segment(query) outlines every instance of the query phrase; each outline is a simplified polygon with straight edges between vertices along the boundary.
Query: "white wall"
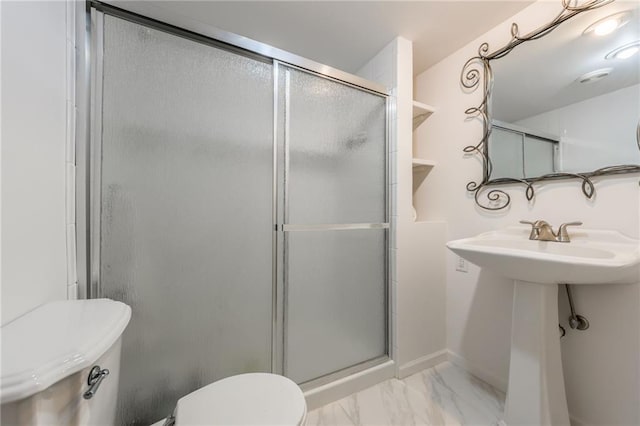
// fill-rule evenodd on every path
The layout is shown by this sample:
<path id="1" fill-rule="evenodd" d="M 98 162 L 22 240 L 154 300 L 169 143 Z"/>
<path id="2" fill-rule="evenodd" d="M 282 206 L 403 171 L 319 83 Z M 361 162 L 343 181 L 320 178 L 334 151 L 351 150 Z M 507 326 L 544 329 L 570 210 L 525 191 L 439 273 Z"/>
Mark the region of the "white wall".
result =
<path id="1" fill-rule="evenodd" d="M 74 96 L 69 90 L 68 48 L 67 9 L 65 2 L 22 2 L 2 1 L 1 6 L 1 35 L 2 169 L 2 247 L 1 320 L 3 324 L 47 301 L 67 298 L 67 224 L 71 218 L 67 213 L 65 193 L 67 174 L 67 100 Z"/>
<path id="2" fill-rule="evenodd" d="M 480 105 L 481 89 L 469 95 L 462 90 L 459 79 L 461 68 L 468 58 L 476 55 L 480 43 L 487 41 L 492 51 L 510 40 L 510 22 L 518 22 L 523 34 L 550 20 L 559 11 L 560 2 L 539 1 L 456 52 L 417 77 L 415 81 L 415 97 L 436 106 L 439 110 L 417 130 L 423 157 L 433 159 L 438 163 L 420 188 L 422 205 L 416 207 L 430 220 L 445 219 L 449 224 L 448 239 L 456 239 L 515 224 L 521 219 L 544 219 L 556 225 L 565 221 L 582 220 L 585 227 L 615 229 L 633 237 L 640 237 L 640 201 L 637 175 L 599 179 L 596 184 L 597 196 L 592 200 L 584 199 L 578 181 L 565 181 L 538 185 L 534 202 L 527 202 L 522 187 L 512 186 L 506 188 L 512 199 L 512 205 L 502 212 L 490 213 L 478 208 L 465 188 L 467 182 L 480 180 L 482 171 L 479 158 L 464 156 L 463 147 L 476 144 L 481 136 L 481 123 L 477 120 L 466 120 L 465 108 Z M 569 334 L 562 341 L 563 361 L 569 406 L 571 415 L 586 424 L 611 425 L 640 424 L 640 409 L 638 403 L 640 392 L 640 285 L 595 286 L 576 287 L 574 296 L 579 312 L 591 321 L 591 329 L 582 332 L 570 330 L 567 325 L 568 312 L 564 293 L 560 293 L 561 307 L 560 317 Z M 473 372 L 488 381 L 505 389 L 508 375 L 512 300 L 512 282 L 470 265 L 469 273 L 456 272 L 454 266 L 455 257 L 449 252 L 447 263 L 447 345 L 455 360 L 466 365 Z M 556 3 L 556 8 L 547 7 Z"/>
<path id="3" fill-rule="evenodd" d="M 572 172 L 582 172 L 612 165 L 640 163 L 640 153 L 635 142 L 635 134 L 640 112 L 640 85 L 633 85 L 622 89 L 520 120 L 513 123 L 526 128 L 533 129 L 560 136 L 562 158 L 561 171 Z"/>

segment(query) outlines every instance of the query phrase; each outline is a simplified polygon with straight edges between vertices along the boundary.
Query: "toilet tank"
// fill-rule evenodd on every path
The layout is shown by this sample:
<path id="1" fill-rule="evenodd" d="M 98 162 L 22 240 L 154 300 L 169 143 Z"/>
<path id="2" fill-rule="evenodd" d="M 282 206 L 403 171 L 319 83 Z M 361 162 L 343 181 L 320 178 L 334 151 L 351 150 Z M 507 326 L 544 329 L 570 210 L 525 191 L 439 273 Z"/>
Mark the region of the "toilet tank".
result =
<path id="1" fill-rule="evenodd" d="M 0 409 L 0 425 L 114 425 L 120 365 L 121 336 L 130 319 L 131 309 L 125 304 L 107 299 L 90 299 L 47 303 L 3 326 L 1 330 Z M 90 389 L 88 378 L 93 366 L 99 366 L 98 371 L 108 370 L 93 396 L 87 399 L 84 394 Z"/>

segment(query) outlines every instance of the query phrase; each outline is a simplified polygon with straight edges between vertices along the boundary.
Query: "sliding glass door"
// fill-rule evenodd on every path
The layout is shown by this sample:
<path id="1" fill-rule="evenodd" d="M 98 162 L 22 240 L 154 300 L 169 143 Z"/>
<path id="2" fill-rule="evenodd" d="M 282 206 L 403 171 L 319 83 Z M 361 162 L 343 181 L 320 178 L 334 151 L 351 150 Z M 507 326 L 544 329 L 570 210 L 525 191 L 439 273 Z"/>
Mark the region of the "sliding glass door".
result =
<path id="1" fill-rule="evenodd" d="M 299 383 L 306 382 L 386 354 L 386 233 L 388 228 L 386 205 L 386 99 L 381 96 L 290 67 L 280 66 L 279 73 L 284 123 L 280 139 L 284 152 L 284 184 L 283 201 L 285 322 L 284 373 Z"/>
<path id="2" fill-rule="evenodd" d="M 111 13 L 92 11 L 92 119 L 91 123 L 90 248 L 91 297 L 107 297 L 130 304 L 134 316 L 124 334 L 117 423 L 148 425 L 171 413 L 178 398 L 219 379 L 244 372 L 275 372 L 302 384 L 372 360 L 382 360 L 387 353 L 387 242 L 388 238 L 386 112 L 386 96 L 373 92 L 107 7 Z"/>
<path id="3" fill-rule="evenodd" d="M 102 58 L 101 107 L 100 241 L 99 296 L 123 301 L 132 307 L 133 317 L 124 336 L 118 424 L 148 424 L 170 414 L 178 398 L 217 379 L 244 372 L 271 371 L 272 333 L 273 253 L 272 249 L 273 99 L 272 64 L 104 14 Z"/>

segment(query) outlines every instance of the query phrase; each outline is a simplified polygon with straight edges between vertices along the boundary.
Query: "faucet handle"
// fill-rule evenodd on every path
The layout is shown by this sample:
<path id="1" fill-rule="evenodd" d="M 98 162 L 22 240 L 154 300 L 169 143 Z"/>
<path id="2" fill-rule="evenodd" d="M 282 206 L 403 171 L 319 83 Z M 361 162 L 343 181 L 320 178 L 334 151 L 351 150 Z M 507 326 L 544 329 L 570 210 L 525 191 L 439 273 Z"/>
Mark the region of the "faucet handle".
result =
<path id="1" fill-rule="evenodd" d="M 520 220 L 519 222 L 523 224 L 528 224 L 534 227 L 537 227 L 545 225 L 549 225 L 547 221 L 541 220 L 530 221 Z"/>
<path id="2" fill-rule="evenodd" d="M 541 224 L 542 220 L 530 221 L 520 220 L 520 223 L 525 224 L 531 225 L 531 230 L 529 238 L 530 240 L 534 240 L 538 239 Z"/>
<path id="3" fill-rule="evenodd" d="M 570 242 L 570 238 L 567 231 L 567 227 L 570 226 L 579 226 L 583 224 L 583 223 L 579 221 L 575 221 L 575 222 L 562 223 L 558 229 L 558 232 L 556 241 L 561 242 Z"/>

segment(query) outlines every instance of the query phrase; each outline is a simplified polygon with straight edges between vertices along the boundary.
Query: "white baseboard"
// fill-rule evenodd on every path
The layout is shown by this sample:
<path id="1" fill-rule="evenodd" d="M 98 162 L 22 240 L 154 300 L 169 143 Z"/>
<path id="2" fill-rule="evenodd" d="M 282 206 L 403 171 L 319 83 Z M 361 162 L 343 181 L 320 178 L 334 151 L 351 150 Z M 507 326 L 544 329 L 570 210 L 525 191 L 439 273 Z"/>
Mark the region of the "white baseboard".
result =
<path id="1" fill-rule="evenodd" d="M 448 351 L 445 349 L 419 358 L 399 366 L 397 378 L 402 379 L 425 369 L 432 367 L 448 360 Z"/>
<path id="2" fill-rule="evenodd" d="M 304 392 L 308 412 L 322 406 L 338 400 L 392 378 L 395 376 L 395 365 L 394 361 L 390 360 L 384 363 L 324 385 L 308 390 Z"/>
<path id="3" fill-rule="evenodd" d="M 508 385 L 508 378 L 504 378 L 498 374 L 485 368 L 481 368 L 470 362 L 460 355 L 448 350 L 448 360 L 473 375 L 505 393 Z"/>

